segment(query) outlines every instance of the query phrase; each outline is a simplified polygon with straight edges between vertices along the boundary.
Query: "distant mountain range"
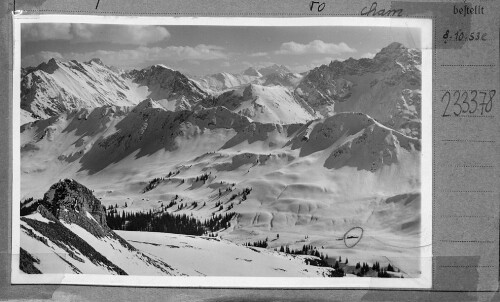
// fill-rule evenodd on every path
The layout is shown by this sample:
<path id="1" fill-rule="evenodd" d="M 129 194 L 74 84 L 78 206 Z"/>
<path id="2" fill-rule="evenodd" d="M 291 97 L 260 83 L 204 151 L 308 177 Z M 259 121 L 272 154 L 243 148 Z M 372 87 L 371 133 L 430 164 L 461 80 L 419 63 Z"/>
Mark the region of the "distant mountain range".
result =
<path id="1" fill-rule="evenodd" d="M 248 102 L 230 110 L 239 109 L 245 116 L 258 118 L 258 108 L 265 118 L 276 114 L 276 110 L 270 110 L 265 100 L 277 99 L 277 95 L 288 104 L 299 104 L 288 108 L 290 112 L 296 112 L 295 117 L 284 116 L 284 112 L 275 117 L 277 123 L 287 123 L 305 119 L 330 116 L 337 112 L 362 112 L 368 114 L 385 125 L 414 137 L 420 137 L 420 104 L 421 100 L 420 83 L 420 66 L 421 56 L 418 50 L 408 49 L 398 43 L 393 43 L 380 51 L 373 59 L 349 59 L 343 62 L 335 61 L 314 69 L 303 75 L 291 72 L 287 67 L 275 64 L 264 68 L 249 68 L 240 74 L 221 73 L 200 77 L 189 78 L 181 73 L 160 64 L 143 69 L 124 72 L 105 65 L 98 59 L 82 63 L 76 61 L 60 62 L 53 59 L 34 68 L 27 68 L 22 71 L 21 107 L 23 111 L 23 121 L 50 117 L 67 111 L 85 108 L 94 108 L 105 105 L 122 106 L 134 105 L 149 97 L 170 111 L 189 110 L 200 102 L 206 103 L 207 98 L 222 98 L 226 104 L 230 95 L 241 101 L 243 91 L 259 93 L 251 99 L 247 92 L 246 98 Z"/>

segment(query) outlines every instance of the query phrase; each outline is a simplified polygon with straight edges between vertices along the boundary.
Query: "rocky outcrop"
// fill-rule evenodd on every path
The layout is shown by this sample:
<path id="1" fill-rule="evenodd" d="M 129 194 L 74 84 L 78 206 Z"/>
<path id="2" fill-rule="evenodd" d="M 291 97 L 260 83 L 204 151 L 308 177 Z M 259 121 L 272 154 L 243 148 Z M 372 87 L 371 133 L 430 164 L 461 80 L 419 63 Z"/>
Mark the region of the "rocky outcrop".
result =
<path id="1" fill-rule="evenodd" d="M 141 70 L 131 70 L 126 76 L 131 78 L 137 84 L 148 87 L 149 93 L 147 97 L 156 100 L 166 100 L 170 102 L 175 102 L 174 109 L 188 109 L 197 102 L 208 96 L 208 94 L 193 81 L 178 71 L 169 68 L 160 64 L 158 64 Z"/>
<path id="2" fill-rule="evenodd" d="M 44 194 L 44 198 L 39 203 L 50 212 L 56 219 L 65 221 L 71 223 L 75 223 L 85 228 L 95 235 L 104 236 L 110 231 L 106 223 L 106 210 L 99 200 L 94 196 L 92 191 L 74 180 L 70 179 L 66 179 L 52 185 L 48 191 Z M 100 228 L 88 222 L 95 219 Z M 43 209 L 39 209 L 42 215 L 45 214 Z M 87 216 L 88 212 L 92 217 Z"/>
<path id="3" fill-rule="evenodd" d="M 420 137 L 420 104 L 421 100 L 420 93 L 421 74 L 420 70 L 421 52 L 415 49 L 409 49 L 399 43 L 393 43 L 378 52 L 373 59 L 362 58 L 358 60 L 351 58 L 344 61 L 334 61 L 327 65 L 323 65 L 310 71 L 302 80 L 295 90 L 296 94 L 301 97 L 322 116 L 327 117 L 340 112 L 362 112 L 367 114 L 386 125 L 405 134 L 416 138 Z"/>

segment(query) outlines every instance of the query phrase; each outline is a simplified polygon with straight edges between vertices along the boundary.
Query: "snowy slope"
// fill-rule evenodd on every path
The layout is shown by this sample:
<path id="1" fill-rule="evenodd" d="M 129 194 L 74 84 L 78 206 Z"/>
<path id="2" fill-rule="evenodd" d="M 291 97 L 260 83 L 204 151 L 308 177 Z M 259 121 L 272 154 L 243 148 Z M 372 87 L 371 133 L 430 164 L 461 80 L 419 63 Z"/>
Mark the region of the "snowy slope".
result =
<path id="1" fill-rule="evenodd" d="M 307 102 L 317 111 L 326 117 L 339 112 L 362 112 L 371 116 L 384 124 L 413 137 L 420 137 L 420 109 L 421 95 L 420 91 L 421 75 L 420 69 L 421 59 L 420 51 L 413 49 L 409 49 L 398 43 L 393 43 L 384 48 L 371 59 L 364 58 L 357 60 L 351 58 L 342 62 L 336 61 L 332 62 L 328 65 L 323 65 L 310 71 L 296 88 L 295 92 Z"/>
<path id="2" fill-rule="evenodd" d="M 106 220 L 102 220 L 104 211 L 100 203 L 93 195 L 91 191 L 73 180 L 66 180 L 53 185 L 45 194 L 43 200 L 36 201 L 39 205 L 35 211 L 21 218 L 21 244 L 24 267 L 31 266 L 26 272 L 57 273 L 143 275 L 211 275 L 228 276 L 235 275 L 268 276 L 327 276 L 334 270 L 324 267 L 311 267 L 306 264 L 306 259 L 315 260 L 315 256 L 292 256 L 281 253 L 246 247 L 216 238 L 134 232 L 118 232 L 126 236 L 125 240 L 107 227 Z M 175 263 L 174 268 L 166 263 Z"/>
<path id="3" fill-rule="evenodd" d="M 313 244 L 329 255 L 342 255 L 358 261 L 378 261 L 405 253 L 412 260 L 398 265 L 406 271 L 417 273 L 419 264 L 412 257 L 418 257 L 418 249 L 410 248 L 419 245 L 419 230 L 420 212 L 414 210 L 420 201 L 418 197 L 411 203 L 389 202 L 407 194 L 418 194 L 420 187 L 419 140 L 404 135 L 382 125 L 369 116 L 358 113 L 345 113 L 303 124 L 281 125 L 253 122 L 223 107 L 216 107 L 195 112 L 169 112 L 149 100 L 131 109 L 106 113 L 100 124 L 92 112 L 85 118 L 78 119 L 78 114 L 24 126 L 22 161 L 22 185 L 23 197 L 37 197 L 52 183 L 63 177 L 73 177 L 93 188 L 104 205 L 118 205 L 118 211 L 137 211 L 152 210 L 191 215 L 203 221 L 215 214 L 236 213 L 231 229 L 221 230 L 224 239 L 237 243 L 270 239 L 270 248 L 278 248 L 284 244 L 298 249 L 304 244 Z M 341 240 L 343 234 L 353 226 L 364 226 L 367 235 L 359 249 L 346 249 Z M 151 180 L 158 177 L 162 179 L 152 189 L 145 191 Z M 195 180 L 205 173 L 210 175 L 206 181 Z M 250 187 L 252 192 L 244 197 L 241 192 Z M 173 201 L 176 205 L 166 210 L 166 205 Z M 166 177 L 172 171 L 180 171 L 173 176 Z M 41 139 L 35 133 L 46 134 Z"/>
<path id="4" fill-rule="evenodd" d="M 332 272 L 333 268 L 308 265 L 305 263 L 306 259 L 317 259 L 317 257 L 301 255 L 291 255 L 261 248 L 247 247 L 218 238 L 192 236 L 153 232 L 147 233 L 141 232 L 117 231 L 117 233 L 137 248 L 173 264 L 173 267 L 184 274 L 191 276 L 244 276 L 267 277 L 326 277 Z"/>
<path id="5" fill-rule="evenodd" d="M 194 81 L 191 80 L 181 73 L 161 64 L 157 64 L 150 67 L 139 70 L 133 70 L 125 74 L 125 77 L 132 79 L 133 82 L 147 89 L 147 97 L 155 100 L 168 110 L 184 110 L 189 109 L 195 104 L 209 95 Z"/>
<path id="6" fill-rule="evenodd" d="M 300 98 L 296 98 L 288 89 L 282 86 L 266 86 L 250 84 L 237 89 L 228 91 L 213 99 L 208 99 L 201 103 L 200 106 L 207 107 L 222 106 L 234 112 L 247 117 L 257 122 L 268 123 L 288 124 L 295 123 L 304 123 L 315 118 L 313 110 L 304 102 Z"/>
<path id="7" fill-rule="evenodd" d="M 137 88 L 138 84 L 134 84 L 129 80 L 125 79 L 111 68 L 105 65 L 98 59 L 94 59 L 88 62 L 81 63 L 76 61 L 62 62 L 52 59 L 46 63 L 42 63 L 38 67 L 30 69 L 28 73 L 23 76 L 21 84 L 21 108 L 37 118 L 45 118 L 69 111 L 84 108 L 93 108 L 107 105 L 130 106 L 145 98 L 146 90 Z"/>
<path id="8" fill-rule="evenodd" d="M 192 77 L 202 88 L 215 94 L 233 88 L 248 84 L 249 83 L 259 82 L 259 76 L 251 75 L 239 74 L 235 74 L 224 72 L 214 74 L 201 77 Z"/>
<path id="9" fill-rule="evenodd" d="M 204 90 L 212 92 L 212 94 L 217 94 L 232 89 L 239 88 L 248 84 L 256 84 L 266 86 L 283 86 L 292 89 L 296 87 L 302 78 L 302 75 L 296 73 L 292 73 L 286 66 L 274 64 L 269 66 L 260 68 L 250 67 L 241 73 L 230 73 L 224 72 L 203 76 L 192 76 L 193 80 L 197 82 Z"/>
<path id="10" fill-rule="evenodd" d="M 84 273 L 119 274 L 178 275 L 169 265 L 153 256 L 149 256 L 139 251 L 113 232 L 106 224 L 105 211 L 100 202 L 89 189 L 74 181 L 66 179 L 55 184 L 46 192 L 42 200 L 36 201 L 38 205 L 35 211 L 21 218 L 21 246 L 25 251 L 39 260 L 35 265 L 39 271 L 56 273 Z"/>

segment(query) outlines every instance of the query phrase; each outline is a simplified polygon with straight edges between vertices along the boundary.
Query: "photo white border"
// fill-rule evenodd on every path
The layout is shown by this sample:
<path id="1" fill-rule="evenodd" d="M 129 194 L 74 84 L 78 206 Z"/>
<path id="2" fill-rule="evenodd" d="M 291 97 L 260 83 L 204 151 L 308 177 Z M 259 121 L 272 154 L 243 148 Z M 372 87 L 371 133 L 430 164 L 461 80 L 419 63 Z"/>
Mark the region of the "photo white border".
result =
<path id="1" fill-rule="evenodd" d="M 212 288 L 268 288 L 311 289 L 348 288 L 428 289 L 432 287 L 432 45 L 432 19 L 361 17 L 330 17 L 260 18 L 234 17 L 156 17 L 65 15 L 29 15 L 15 14 L 13 18 L 13 125 L 12 129 L 13 145 L 12 232 L 12 266 L 11 283 L 16 284 L 50 284 L 161 287 Z M 421 113 L 422 120 L 421 161 L 421 237 L 420 241 L 421 251 L 420 258 L 421 276 L 417 278 L 381 278 L 359 277 L 328 278 L 322 277 L 231 277 L 137 276 L 129 276 L 78 274 L 52 274 L 32 275 L 23 273 L 19 268 L 20 231 L 20 115 L 21 27 L 22 23 L 85 23 L 137 25 L 196 25 L 219 26 L 330 26 L 412 27 L 420 29 L 422 58 L 421 72 L 422 76 Z"/>

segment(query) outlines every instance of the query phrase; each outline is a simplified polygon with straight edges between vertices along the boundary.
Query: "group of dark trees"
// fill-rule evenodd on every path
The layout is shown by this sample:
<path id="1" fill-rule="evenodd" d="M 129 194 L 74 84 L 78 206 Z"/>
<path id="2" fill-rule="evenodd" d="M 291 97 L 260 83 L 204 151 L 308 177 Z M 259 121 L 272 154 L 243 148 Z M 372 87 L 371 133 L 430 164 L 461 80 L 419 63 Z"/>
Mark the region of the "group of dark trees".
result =
<path id="1" fill-rule="evenodd" d="M 195 179 L 195 182 L 202 181 L 205 183 L 207 179 L 208 181 L 209 176 L 211 173 L 210 171 L 210 174 L 206 173 L 202 174 L 201 176 L 197 176 Z"/>
<path id="2" fill-rule="evenodd" d="M 316 248 L 311 245 L 303 245 L 302 249 L 290 249 L 289 246 L 281 246 L 279 250 L 281 252 L 288 253 L 286 254 L 303 255 L 310 255 L 318 257 L 323 260 L 324 260 L 328 259 L 328 255 L 318 251 Z"/>
<path id="3" fill-rule="evenodd" d="M 241 201 L 245 201 L 247 199 L 247 195 L 249 195 L 252 190 L 252 188 L 245 188 L 241 191 L 243 192 L 235 193 L 229 198 L 229 201 L 235 200 L 237 197 L 241 196 Z M 219 194 L 220 196 L 220 191 Z"/>
<path id="4" fill-rule="evenodd" d="M 356 269 L 360 269 L 360 270 L 357 274 L 357 276 L 364 276 L 369 270 L 370 272 L 370 268 L 368 264 L 364 262 L 362 265 L 358 262 L 355 267 Z M 376 266 L 377 268 L 376 264 L 373 264 L 373 269 L 375 270 Z"/>
<path id="5" fill-rule="evenodd" d="M 380 277 L 384 277 L 388 278 L 392 277 L 391 274 L 390 274 L 386 272 L 394 272 L 396 271 L 394 267 L 389 263 L 387 267 L 385 268 L 381 268 L 379 262 L 375 262 L 371 267 L 366 263 L 362 264 L 358 262 L 355 267 L 356 270 L 360 270 L 355 274 L 358 276 L 363 276 L 369 272 L 370 270 L 373 271 L 377 272 L 377 276 Z"/>
<path id="6" fill-rule="evenodd" d="M 170 178 L 170 177 L 178 175 L 180 172 L 178 169 L 177 171 L 171 172 L 169 172 L 166 176 L 166 178 Z"/>
<path id="7" fill-rule="evenodd" d="M 143 189 L 143 193 L 145 193 L 152 190 L 158 186 L 162 181 L 176 175 L 180 173 L 180 171 L 176 171 L 172 172 L 169 172 L 165 177 L 161 177 L 153 178 Z"/>
<path id="8" fill-rule="evenodd" d="M 122 212 L 119 214 L 114 211 L 107 212 L 106 217 L 108 226 L 112 229 L 117 230 L 139 231 L 160 232 L 164 232 L 180 234 L 195 235 L 202 235 L 211 232 L 216 231 L 230 227 L 230 220 L 234 217 L 235 213 L 226 213 L 226 215 L 215 215 L 209 219 L 207 219 L 203 222 L 195 218 L 185 214 L 179 215 L 166 212 L 154 212 L 152 210 L 145 212 Z"/>
<path id="9" fill-rule="evenodd" d="M 143 192 L 144 193 L 145 193 L 152 190 L 158 186 L 163 180 L 163 178 L 154 178 L 144 187 Z"/>
<path id="10" fill-rule="evenodd" d="M 256 247 L 267 248 L 268 246 L 268 239 L 266 238 L 265 240 L 261 240 L 251 243 L 253 242 L 244 243 L 244 246 L 251 246 Z"/>

